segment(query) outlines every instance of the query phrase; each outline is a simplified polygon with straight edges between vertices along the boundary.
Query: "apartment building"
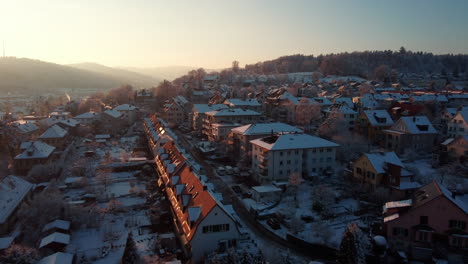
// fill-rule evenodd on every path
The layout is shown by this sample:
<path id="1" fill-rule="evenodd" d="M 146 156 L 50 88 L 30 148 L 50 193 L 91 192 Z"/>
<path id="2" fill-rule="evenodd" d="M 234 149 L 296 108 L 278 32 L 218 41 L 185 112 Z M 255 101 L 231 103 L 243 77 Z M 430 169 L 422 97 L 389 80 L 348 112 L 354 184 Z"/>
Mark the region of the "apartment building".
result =
<path id="1" fill-rule="evenodd" d="M 252 168 L 254 172 L 255 180 L 261 183 L 265 183 L 273 181 L 287 181 L 291 174 L 295 173 L 305 177 L 333 173 L 333 168 L 336 164 L 336 152 L 339 145 L 333 142 L 317 137 L 306 134 L 283 134 L 281 135 L 275 135 L 259 139 L 252 140 Z"/>

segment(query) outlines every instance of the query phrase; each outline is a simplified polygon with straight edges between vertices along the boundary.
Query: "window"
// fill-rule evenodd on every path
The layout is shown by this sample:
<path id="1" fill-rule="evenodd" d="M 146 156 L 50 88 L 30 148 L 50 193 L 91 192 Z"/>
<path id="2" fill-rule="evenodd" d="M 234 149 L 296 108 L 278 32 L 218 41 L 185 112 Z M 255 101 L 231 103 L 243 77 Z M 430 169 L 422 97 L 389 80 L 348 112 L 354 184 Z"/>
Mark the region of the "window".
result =
<path id="1" fill-rule="evenodd" d="M 420 224 L 424 225 L 428 225 L 428 216 L 420 216 Z"/>
<path id="2" fill-rule="evenodd" d="M 291 153 L 291 151 L 287 151 L 287 155 L 290 155 Z"/>
<path id="3" fill-rule="evenodd" d="M 331 148 L 327 148 L 327 152 L 331 152 L 333 150 Z"/>
<path id="4" fill-rule="evenodd" d="M 356 173 L 358 174 L 362 174 L 362 169 L 358 167 L 357 169 L 356 167 Z"/>
<path id="5" fill-rule="evenodd" d="M 281 155 L 279 156 L 283 156 L 283 152 L 281 150 L 279 154 Z"/>
<path id="6" fill-rule="evenodd" d="M 312 152 L 315 153 L 316 153 L 317 149 L 313 149 Z"/>
<path id="7" fill-rule="evenodd" d="M 229 231 L 229 224 L 220 224 L 218 225 L 214 225 L 204 226 L 203 229 L 203 233 L 207 233 L 224 232 Z"/>
<path id="8" fill-rule="evenodd" d="M 291 160 L 287 160 L 287 164 L 291 164 Z"/>
<path id="9" fill-rule="evenodd" d="M 279 165 L 283 165 L 283 161 L 280 161 Z"/>
<path id="10" fill-rule="evenodd" d="M 281 170 L 279 170 L 279 174 L 282 175 L 283 173 L 283 171 Z"/>
<path id="11" fill-rule="evenodd" d="M 319 151 L 322 152 L 323 152 L 323 148 L 320 148 Z"/>
<path id="12" fill-rule="evenodd" d="M 449 227 L 452 229 L 457 229 L 464 230 L 466 227 L 466 223 L 465 221 L 453 220 L 449 220 Z"/>
<path id="13" fill-rule="evenodd" d="M 407 237 L 408 235 L 408 229 L 399 227 L 394 227 L 393 230 L 393 234 L 394 236 L 398 236 Z"/>
<path id="14" fill-rule="evenodd" d="M 299 151 L 297 150 L 295 150 L 295 154 L 299 154 Z"/>
<path id="15" fill-rule="evenodd" d="M 327 163 L 332 162 L 332 158 L 331 157 L 327 157 L 327 162 L 329 162 Z"/>
<path id="16" fill-rule="evenodd" d="M 425 231 L 418 231 L 417 239 L 418 241 L 429 242 L 430 240 L 430 235 L 429 233 L 431 232 Z"/>

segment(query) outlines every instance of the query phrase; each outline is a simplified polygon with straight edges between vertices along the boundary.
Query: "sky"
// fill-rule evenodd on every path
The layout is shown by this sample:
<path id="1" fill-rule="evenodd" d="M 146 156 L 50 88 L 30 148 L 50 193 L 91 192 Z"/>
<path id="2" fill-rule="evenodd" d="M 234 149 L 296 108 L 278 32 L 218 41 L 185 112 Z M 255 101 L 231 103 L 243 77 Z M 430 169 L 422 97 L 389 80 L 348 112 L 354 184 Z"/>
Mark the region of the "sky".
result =
<path id="1" fill-rule="evenodd" d="M 150 67 L 180 65 L 202 67 L 213 69 L 230 67 L 233 60 L 238 60 L 241 66 L 286 55 L 298 54 L 315 55 L 330 53 L 388 49 L 397 50 L 402 46 L 410 50 L 418 50 L 436 53 L 468 53 L 468 1 L 464 0 L 286 0 L 132 0 L 0 0 L 0 41 L 4 41 L 6 56 L 25 57 L 63 64 L 94 62 L 110 66 Z"/>

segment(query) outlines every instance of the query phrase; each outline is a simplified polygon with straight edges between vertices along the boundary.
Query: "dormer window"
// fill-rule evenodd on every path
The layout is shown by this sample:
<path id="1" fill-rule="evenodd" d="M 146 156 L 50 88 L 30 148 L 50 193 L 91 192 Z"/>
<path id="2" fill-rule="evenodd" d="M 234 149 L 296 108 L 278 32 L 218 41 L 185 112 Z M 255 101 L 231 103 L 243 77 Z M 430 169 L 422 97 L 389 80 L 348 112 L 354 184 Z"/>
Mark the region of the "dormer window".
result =
<path id="1" fill-rule="evenodd" d="M 422 131 L 428 131 L 428 125 L 416 125 L 419 130 Z"/>

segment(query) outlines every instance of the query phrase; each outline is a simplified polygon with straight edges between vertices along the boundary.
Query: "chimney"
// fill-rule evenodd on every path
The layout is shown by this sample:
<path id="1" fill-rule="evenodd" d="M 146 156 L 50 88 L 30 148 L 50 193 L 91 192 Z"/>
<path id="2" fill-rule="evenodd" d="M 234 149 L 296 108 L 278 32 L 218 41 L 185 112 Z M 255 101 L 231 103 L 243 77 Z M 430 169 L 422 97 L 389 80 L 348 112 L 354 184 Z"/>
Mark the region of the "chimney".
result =
<path id="1" fill-rule="evenodd" d="M 457 191 L 455 188 L 453 191 L 452 189 L 451 195 L 452 199 L 455 199 L 457 195 Z"/>

